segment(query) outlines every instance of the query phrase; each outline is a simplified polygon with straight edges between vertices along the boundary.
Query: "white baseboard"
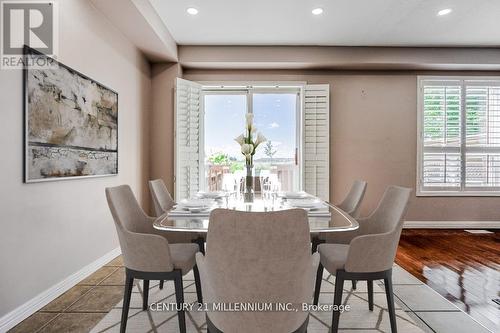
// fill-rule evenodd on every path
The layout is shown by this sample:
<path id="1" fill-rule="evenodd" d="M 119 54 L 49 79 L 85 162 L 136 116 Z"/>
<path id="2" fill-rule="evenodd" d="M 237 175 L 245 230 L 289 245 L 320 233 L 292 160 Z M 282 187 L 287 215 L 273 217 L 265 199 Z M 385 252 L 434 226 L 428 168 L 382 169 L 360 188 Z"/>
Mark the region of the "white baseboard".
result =
<path id="1" fill-rule="evenodd" d="M 93 273 L 98 269 L 116 257 L 121 253 L 121 249 L 118 247 L 66 278 L 33 298 L 0 318 L 0 332 L 5 332 L 10 329 L 58 297 L 84 279 Z"/>
<path id="2" fill-rule="evenodd" d="M 405 221 L 404 226 L 405 229 L 422 229 L 426 228 L 433 229 L 500 229 L 500 221 Z"/>

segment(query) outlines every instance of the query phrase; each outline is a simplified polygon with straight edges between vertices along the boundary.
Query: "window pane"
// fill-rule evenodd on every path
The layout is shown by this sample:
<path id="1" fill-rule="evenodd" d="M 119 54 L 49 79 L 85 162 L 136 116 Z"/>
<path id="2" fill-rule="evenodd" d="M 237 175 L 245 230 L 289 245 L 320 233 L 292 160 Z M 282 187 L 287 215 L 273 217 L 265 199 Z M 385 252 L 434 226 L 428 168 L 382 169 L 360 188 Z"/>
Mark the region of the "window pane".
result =
<path id="1" fill-rule="evenodd" d="M 500 86 L 478 85 L 467 85 L 466 90 L 466 166 L 466 187 L 493 187 L 500 186 L 500 155 L 498 149 L 500 146 Z"/>
<path id="2" fill-rule="evenodd" d="M 268 140 L 267 142 L 258 147 L 254 160 L 256 170 L 265 186 L 268 181 L 270 186 L 278 187 L 284 191 L 290 191 L 298 188 L 298 167 L 295 162 L 295 156 L 297 144 L 297 122 L 296 118 L 297 106 L 297 95 L 293 93 L 257 93 L 253 95 L 253 109 L 255 125 L 258 129 Z"/>
<path id="3" fill-rule="evenodd" d="M 461 125 L 460 118 L 460 107 L 461 101 L 460 86 L 424 86 L 423 103 L 424 108 L 423 121 L 424 146 L 428 147 L 437 146 L 460 146 L 460 129 Z"/>
<path id="4" fill-rule="evenodd" d="M 247 111 L 247 95 L 225 94 L 227 95 L 215 94 L 213 95 L 205 95 L 204 102 L 204 107 L 205 115 L 204 119 L 205 161 L 205 175 L 207 190 L 214 191 L 223 189 L 225 180 L 231 178 L 230 175 L 243 172 L 243 156 L 241 153 L 239 144 L 233 139 L 243 133 L 245 122 L 245 115 Z"/>
<path id="5" fill-rule="evenodd" d="M 426 187 L 461 187 L 461 172 L 460 153 L 423 153 L 423 162 L 422 173 L 423 185 Z"/>
<path id="6" fill-rule="evenodd" d="M 488 86 L 466 86 L 466 145 L 469 147 L 500 147 L 500 87 Z"/>
<path id="7" fill-rule="evenodd" d="M 466 187 L 496 187 L 500 186 L 500 154 L 491 154 L 469 153 L 466 156 Z"/>

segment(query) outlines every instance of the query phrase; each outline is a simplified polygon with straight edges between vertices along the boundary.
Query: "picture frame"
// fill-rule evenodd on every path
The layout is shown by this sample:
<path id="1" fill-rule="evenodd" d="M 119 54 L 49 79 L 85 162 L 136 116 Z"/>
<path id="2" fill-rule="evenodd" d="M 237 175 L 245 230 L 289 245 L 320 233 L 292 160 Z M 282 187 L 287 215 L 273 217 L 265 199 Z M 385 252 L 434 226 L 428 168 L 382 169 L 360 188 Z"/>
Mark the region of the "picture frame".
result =
<path id="1" fill-rule="evenodd" d="M 118 148 L 119 144 L 118 125 L 119 112 L 118 105 L 119 96 L 117 92 L 84 74 L 28 46 L 24 46 L 23 91 L 23 182 L 28 183 L 110 176 L 118 175 Z M 37 65 L 41 63 L 50 64 L 46 69 Z M 32 61 L 36 59 L 45 61 Z"/>

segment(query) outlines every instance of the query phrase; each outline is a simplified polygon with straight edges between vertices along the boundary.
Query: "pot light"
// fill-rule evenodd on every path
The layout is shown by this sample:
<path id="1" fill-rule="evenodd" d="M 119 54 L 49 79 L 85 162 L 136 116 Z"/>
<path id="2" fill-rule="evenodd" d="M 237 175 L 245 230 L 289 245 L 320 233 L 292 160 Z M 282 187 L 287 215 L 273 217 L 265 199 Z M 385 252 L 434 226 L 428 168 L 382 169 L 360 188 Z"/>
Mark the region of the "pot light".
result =
<path id="1" fill-rule="evenodd" d="M 191 15 L 197 15 L 199 11 L 197 11 L 199 10 L 193 7 L 190 7 L 186 9 L 186 12 Z"/>
<path id="2" fill-rule="evenodd" d="M 323 13 L 323 9 L 321 8 L 315 8 L 312 10 L 312 14 L 315 15 L 319 15 Z"/>
<path id="3" fill-rule="evenodd" d="M 437 15 L 439 16 L 443 16 L 448 14 L 452 12 L 452 9 L 448 8 L 447 9 L 443 9 L 438 12 Z"/>

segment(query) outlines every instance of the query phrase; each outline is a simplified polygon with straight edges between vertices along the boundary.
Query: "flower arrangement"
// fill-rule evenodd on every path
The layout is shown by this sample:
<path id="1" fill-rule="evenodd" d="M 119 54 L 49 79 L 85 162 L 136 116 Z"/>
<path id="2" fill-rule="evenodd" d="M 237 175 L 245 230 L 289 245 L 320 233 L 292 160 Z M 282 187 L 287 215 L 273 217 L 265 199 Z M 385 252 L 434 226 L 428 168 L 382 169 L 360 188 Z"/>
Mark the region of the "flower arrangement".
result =
<path id="1" fill-rule="evenodd" d="M 262 143 L 268 141 L 261 133 L 257 133 L 257 129 L 252 122 L 254 117 L 252 113 L 247 113 L 246 116 L 245 132 L 236 138 L 235 137 L 235 141 L 239 143 L 241 147 L 241 151 L 245 158 L 245 163 L 247 167 L 252 166 L 253 164 L 253 157 L 255 153 L 258 146 Z"/>

